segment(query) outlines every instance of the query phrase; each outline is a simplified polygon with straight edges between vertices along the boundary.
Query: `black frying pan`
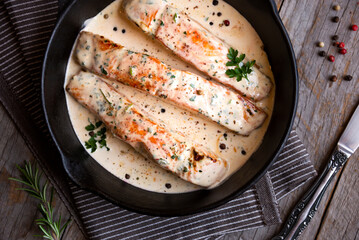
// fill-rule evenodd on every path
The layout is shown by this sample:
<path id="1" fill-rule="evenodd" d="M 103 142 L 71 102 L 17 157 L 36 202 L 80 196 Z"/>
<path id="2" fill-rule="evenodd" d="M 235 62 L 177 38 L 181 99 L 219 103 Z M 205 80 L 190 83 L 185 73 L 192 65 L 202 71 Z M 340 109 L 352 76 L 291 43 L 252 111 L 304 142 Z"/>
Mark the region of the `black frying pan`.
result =
<path id="1" fill-rule="evenodd" d="M 276 80 L 276 92 L 275 103 L 272 118 L 262 144 L 241 169 L 234 174 L 225 182 L 217 188 L 210 190 L 201 190 L 189 193 L 173 194 L 158 193 L 146 191 L 128 184 L 114 176 L 97 163 L 86 151 L 78 139 L 74 131 L 68 115 L 63 87 L 67 62 L 71 49 L 84 21 L 89 18 L 94 16 L 113 1 L 110 0 L 75 0 L 64 13 L 59 20 L 51 37 L 45 57 L 42 76 L 42 98 L 47 121 L 52 135 L 62 156 L 64 166 L 69 176 L 80 186 L 103 196 L 109 200 L 121 206 L 134 211 L 151 215 L 172 216 L 184 215 L 207 210 L 218 206 L 241 194 L 256 182 L 267 170 L 278 156 L 289 134 L 295 116 L 298 93 L 298 80 L 295 59 L 290 41 L 276 10 L 276 6 L 273 1 L 265 0 L 227 0 L 227 2 L 237 9 L 253 26 L 263 41 Z"/>

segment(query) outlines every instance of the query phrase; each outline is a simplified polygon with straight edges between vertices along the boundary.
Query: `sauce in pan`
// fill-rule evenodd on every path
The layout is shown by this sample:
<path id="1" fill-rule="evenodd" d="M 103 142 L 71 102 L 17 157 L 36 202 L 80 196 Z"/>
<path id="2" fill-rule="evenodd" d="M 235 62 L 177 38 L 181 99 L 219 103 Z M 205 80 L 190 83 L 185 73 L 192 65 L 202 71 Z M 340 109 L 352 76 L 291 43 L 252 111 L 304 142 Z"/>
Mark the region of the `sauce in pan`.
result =
<path id="1" fill-rule="evenodd" d="M 120 90 L 135 103 L 153 116 L 163 121 L 165 125 L 184 134 L 198 143 L 202 144 L 210 149 L 220 157 L 227 160 L 230 166 L 228 177 L 242 166 L 259 146 L 268 126 L 274 102 L 275 86 L 267 97 L 255 104 L 269 114 L 267 119 L 261 127 L 255 130 L 248 136 L 238 135 L 219 125 L 182 109 L 161 101 L 161 100 L 122 84 L 118 83 Z M 167 0 L 168 4 L 185 12 L 211 32 L 241 53 L 245 53 L 248 59 L 255 59 L 262 72 L 271 77 L 274 86 L 273 76 L 266 54 L 263 50 L 263 43 L 251 25 L 234 8 L 222 1 L 214 5 L 212 0 L 184 0 L 180 1 L 172 0 Z M 151 191 L 173 193 L 193 191 L 200 187 L 185 181 L 158 166 L 150 160 L 146 159 L 125 143 L 115 138 L 108 130 L 106 139 L 109 151 L 104 148 L 99 148 L 93 153 L 88 152 L 100 164 L 111 173 L 132 185 Z M 154 56 L 169 65 L 177 69 L 190 71 L 199 75 L 206 77 L 193 67 L 181 60 L 158 42 L 145 34 L 127 18 L 120 7 L 123 0 L 117 0 L 108 6 L 96 16 L 86 22 L 86 26 L 84 30 L 99 34 L 133 51 L 142 52 Z M 85 128 L 89 123 L 89 119 L 93 123 L 97 121 L 96 117 L 73 99 L 67 92 L 66 95 L 69 114 L 75 131 L 82 145 L 90 138 L 89 133 Z M 80 71 L 81 67 L 77 64 L 71 55 L 68 64 L 65 85 L 72 76 Z"/>

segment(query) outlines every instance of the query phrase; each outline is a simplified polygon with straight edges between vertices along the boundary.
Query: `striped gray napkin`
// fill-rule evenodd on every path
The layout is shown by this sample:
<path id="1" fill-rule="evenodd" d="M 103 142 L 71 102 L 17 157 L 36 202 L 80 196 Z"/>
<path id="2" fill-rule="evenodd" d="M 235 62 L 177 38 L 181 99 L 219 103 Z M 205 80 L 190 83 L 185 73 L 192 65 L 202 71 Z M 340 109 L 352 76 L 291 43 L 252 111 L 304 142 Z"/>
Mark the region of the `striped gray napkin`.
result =
<path id="1" fill-rule="evenodd" d="M 153 217 L 130 212 L 78 187 L 70 181 L 70 189 L 61 164 L 60 158 L 49 135 L 41 107 L 40 88 L 40 81 L 42 61 L 47 43 L 57 18 L 59 6 L 63 7 L 66 0 L 52 0 L 0 0 L 0 99 L 7 110 L 53 185 L 81 228 L 83 224 L 88 235 L 91 239 L 188 239 L 199 238 L 220 237 L 227 233 L 273 224 L 280 223 L 277 201 L 282 198 L 316 174 L 304 147 L 296 135 L 295 131 L 292 131 L 286 146 L 278 159 L 267 174 L 253 187 L 237 198 L 213 210 L 185 217 Z"/>
<path id="2" fill-rule="evenodd" d="M 305 148 L 298 137 L 295 131 L 293 130 L 281 154 L 269 171 L 256 185 L 248 190 L 243 194 L 218 208 L 205 212 L 183 217 L 157 217 L 149 216 L 132 212 L 115 205 L 98 196 L 80 188 L 74 184 L 70 184 L 70 188 L 72 192 L 75 203 L 82 219 L 88 235 L 92 239 L 99 239 L 103 240 L 112 239 L 154 239 L 158 240 L 163 239 L 202 239 L 214 236 L 221 236 L 227 233 L 246 230 L 247 229 L 280 223 L 279 211 L 276 202 L 303 184 L 307 180 L 316 175 L 316 173 L 309 159 Z"/>

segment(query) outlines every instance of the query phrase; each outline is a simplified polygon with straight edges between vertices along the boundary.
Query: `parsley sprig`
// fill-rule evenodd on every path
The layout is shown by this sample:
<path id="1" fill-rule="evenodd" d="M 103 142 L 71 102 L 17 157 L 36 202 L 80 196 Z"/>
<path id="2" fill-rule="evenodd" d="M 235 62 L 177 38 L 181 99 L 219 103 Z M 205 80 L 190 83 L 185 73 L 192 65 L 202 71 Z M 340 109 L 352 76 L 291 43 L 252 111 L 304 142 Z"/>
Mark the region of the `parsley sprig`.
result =
<path id="1" fill-rule="evenodd" d="M 235 66 L 235 68 L 233 69 L 227 69 L 225 73 L 231 78 L 235 77 L 238 82 L 242 80 L 242 78 L 244 78 L 248 80 L 248 74 L 249 74 L 253 71 L 252 67 L 253 67 L 256 61 L 255 60 L 246 62 L 247 63 L 242 63 L 245 58 L 245 54 L 240 54 L 238 58 L 238 50 L 236 50 L 231 47 L 228 52 L 227 57 L 230 61 L 226 62 L 226 66 Z"/>
<path id="2" fill-rule="evenodd" d="M 42 237 L 51 240 L 60 240 L 63 234 L 71 220 L 69 219 L 62 225 L 61 214 L 56 221 L 54 215 L 54 210 L 52 205 L 54 189 L 52 187 L 49 195 L 47 189 L 48 185 L 47 180 L 42 186 L 41 182 L 41 178 L 42 174 L 39 171 L 37 167 L 32 167 L 31 163 L 25 162 L 24 168 L 17 165 L 17 167 L 21 174 L 21 179 L 15 178 L 8 178 L 11 180 L 19 182 L 27 186 L 24 188 L 17 188 L 17 190 L 24 190 L 30 195 L 40 200 L 41 201 L 38 207 L 43 217 L 39 219 L 35 220 L 36 223 L 44 235 L 38 237 Z"/>
<path id="3" fill-rule="evenodd" d="M 103 125 L 103 121 L 99 121 L 94 124 L 89 120 L 89 123 L 91 123 L 84 128 L 88 131 L 89 131 L 90 138 L 89 140 L 85 142 L 85 145 L 86 149 L 91 149 L 91 153 L 95 152 L 97 150 L 97 146 L 99 143 L 100 148 L 106 147 L 107 151 L 111 150 L 107 147 L 106 136 L 106 127 L 99 128 Z M 95 131 L 96 129 L 100 129 L 96 132 Z"/>

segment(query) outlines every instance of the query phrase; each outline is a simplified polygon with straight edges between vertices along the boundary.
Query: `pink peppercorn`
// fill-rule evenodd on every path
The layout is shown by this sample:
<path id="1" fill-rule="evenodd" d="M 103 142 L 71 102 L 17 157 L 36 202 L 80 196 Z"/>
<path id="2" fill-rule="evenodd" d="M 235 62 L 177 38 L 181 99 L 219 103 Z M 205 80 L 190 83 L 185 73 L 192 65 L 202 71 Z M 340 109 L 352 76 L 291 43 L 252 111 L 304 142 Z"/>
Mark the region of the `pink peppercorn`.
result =
<path id="1" fill-rule="evenodd" d="M 351 30 L 356 31 L 358 30 L 358 26 L 356 25 L 352 25 L 351 28 Z"/>
<path id="2" fill-rule="evenodd" d="M 347 50 L 343 48 L 339 50 L 339 53 L 345 55 L 347 52 Z"/>
<path id="3" fill-rule="evenodd" d="M 229 26 L 230 25 L 230 21 L 228 20 L 224 20 L 223 22 L 225 26 Z"/>
<path id="4" fill-rule="evenodd" d="M 341 41 L 338 45 L 339 48 L 344 48 L 345 46 L 346 45 L 342 42 Z"/>
<path id="5" fill-rule="evenodd" d="M 328 58 L 329 61 L 334 62 L 335 61 L 335 57 L 332 55 L 331 54 Z"/>

